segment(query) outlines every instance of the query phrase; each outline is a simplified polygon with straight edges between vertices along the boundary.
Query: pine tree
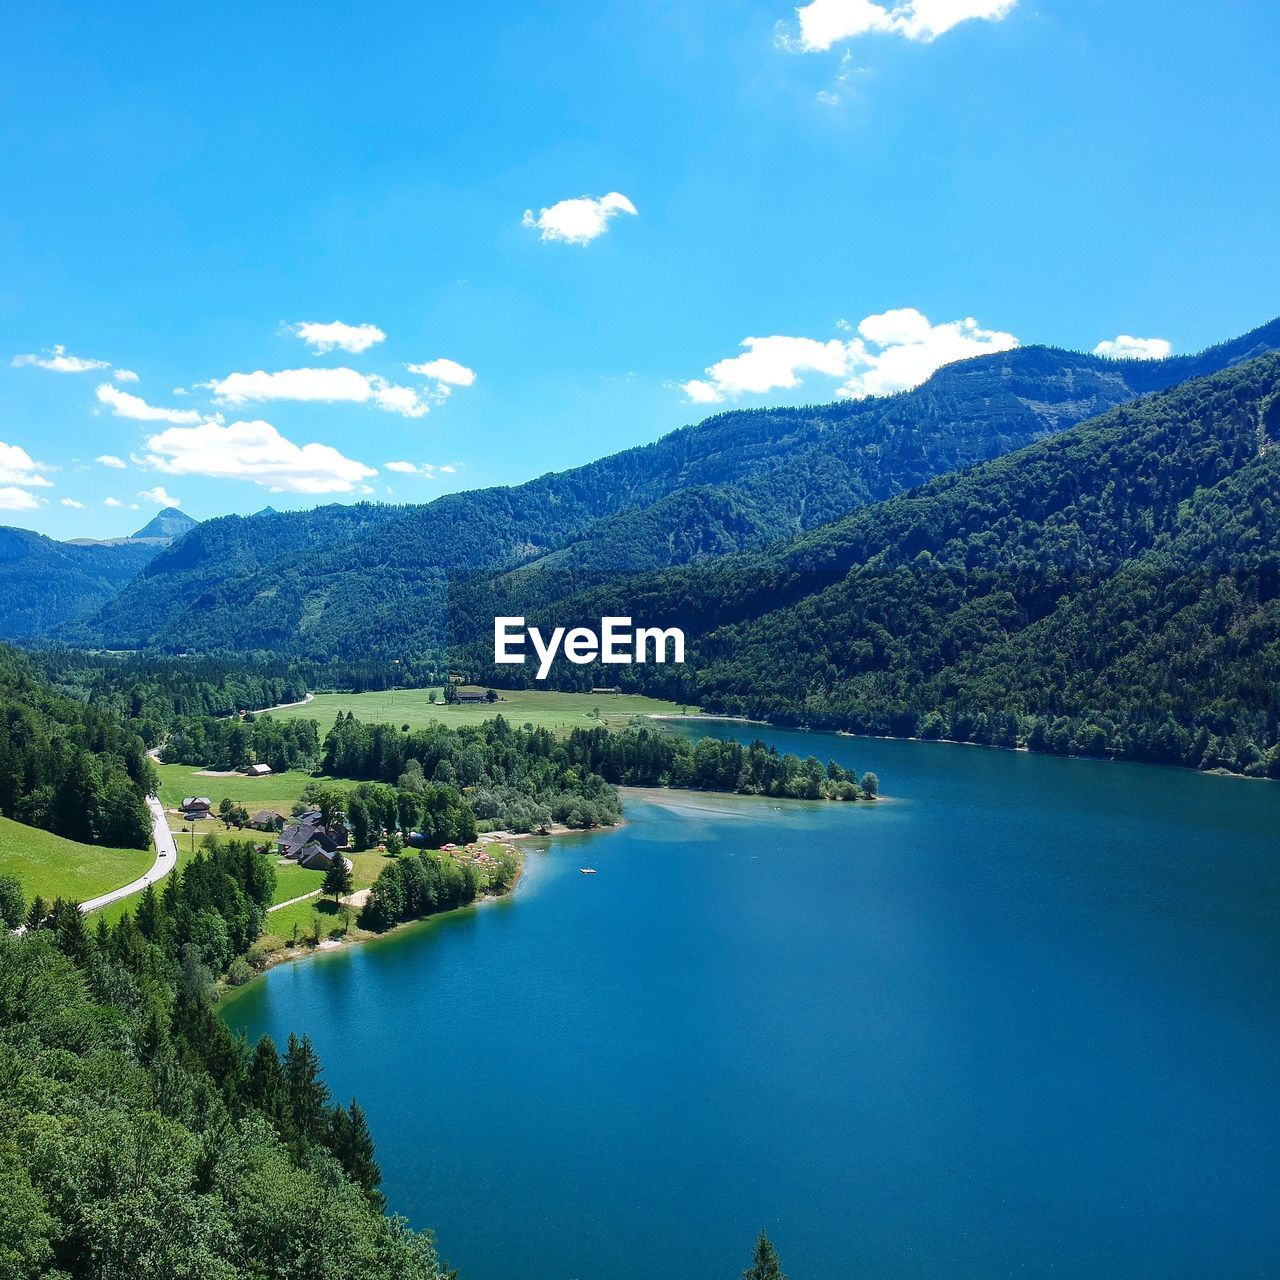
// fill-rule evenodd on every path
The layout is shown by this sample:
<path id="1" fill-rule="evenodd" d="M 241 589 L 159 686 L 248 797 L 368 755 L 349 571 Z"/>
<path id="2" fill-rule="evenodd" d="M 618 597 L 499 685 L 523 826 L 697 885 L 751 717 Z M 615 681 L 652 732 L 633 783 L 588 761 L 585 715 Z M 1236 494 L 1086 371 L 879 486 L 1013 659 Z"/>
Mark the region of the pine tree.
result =
<path id="1" fill-rule="evenodd" d="M 282 1137 L 292 1137 L 286 1077 L 274 1044 L 265 1034 L 257 1042 L 249 1065 L 246 1089 L 247 1100 L 272 1120 Z"/>
<path id="2" fill-rule="evenodd" d="M 743 1280 L 787 1280 L 781 1269 L 777 1253 L 766 1233 L 762 1229 L 756 1243 L 752 1266 L 743 1272 Z"/>
<path id="3" fill-rule="evenodd" d="M 303 1140 L 318 1141 L 324 1136 L 330 1099 L 329 1091 L 321 1079 L 321 1067 L 310 1038 L 304 1035 L 300 1038 L 291 1032 L 283 1065 L 286 1082 L 288 1103 L 296 1135 Z"/>
<path id="4" fill-rule="evenodd" d="M 325 873 L 322 885 L 322 891 L 333 896 L 335 904 L 341 896 L 351 892 L 353 886 L 351 871 L 345 858 L 339 853 L 335 855 L 335 859 L 332 865 Z"/>
<path id="5" fill-rule="evenodd" d="M 57 947 L 80 967 L 87 966 L 91 954 L 92 946 L 88 930 L 78 904 L 74 902 L 68 902 L 60 898 L 55 901 L 52 913 Z"/>
<path id="6" fill-rule="evenodd" d="M 38 893 L 33 899 L 27 917 L 27 929 L 33 932 L 45 926 L 48 920 L 49 912 L 48 904 Z"/>
<path id="7" fill-rule="evenodd" d="M 381 1170 L 375 1158 L 375 1147 L 364 1112 L 354 1098 L 346 1111 L 339 1106 L 334 1108 L 332 1120 L 332 1150 L 352 1180 L 364 1189 L 377 1206 L 381 1207 L 383 1200 L 378 1188 L 382 1180 Z"/>

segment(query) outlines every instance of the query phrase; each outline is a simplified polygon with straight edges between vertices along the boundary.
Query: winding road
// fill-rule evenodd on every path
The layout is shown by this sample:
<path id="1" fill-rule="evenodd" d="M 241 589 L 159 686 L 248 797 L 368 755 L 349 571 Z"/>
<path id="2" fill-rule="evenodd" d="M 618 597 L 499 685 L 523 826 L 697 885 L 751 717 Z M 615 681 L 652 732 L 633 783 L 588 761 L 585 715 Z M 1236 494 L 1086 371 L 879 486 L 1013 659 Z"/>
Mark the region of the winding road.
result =
<path id="1" fill-rule="evenodd" d="M 154 843 L 157 851 L 155 862 L 143 876 L 120 888 L 82 903 L 79 909 L 85 914 L 142 891 L 147 885 L 155 883 L 175 868 L 177 857 L 176 843 L 170 830 L 164 808 L 155 795 L 146 798 L 151 817 Z"/>

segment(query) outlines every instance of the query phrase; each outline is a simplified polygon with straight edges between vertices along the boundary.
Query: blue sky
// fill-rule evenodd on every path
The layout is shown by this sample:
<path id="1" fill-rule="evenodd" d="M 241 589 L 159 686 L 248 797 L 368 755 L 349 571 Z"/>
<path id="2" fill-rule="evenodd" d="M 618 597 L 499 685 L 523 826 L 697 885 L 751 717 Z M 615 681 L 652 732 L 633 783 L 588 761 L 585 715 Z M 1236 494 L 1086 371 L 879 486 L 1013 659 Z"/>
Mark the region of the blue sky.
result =
<path id="1" fill-rule="evenodd" d="M 450 489 L 519 481 L 643 442 L 726 406 L 823 401 L 910 385 L 941 360 L 1018 341 L 1090 348 L 1123 335 L 1193 351 L 1280 314 L 1280 173 L 1274 145 L 1280 118 L 1280 7 L 1271 0 L 884 0 L 822 0 L 801 7 L 762 0 L 534 5 L 34 5 L 10 11 L 0 69 L 0 520 L 65 537 L 122 535 L 174 498 L 194 517 L 360 499 L 421 502 Z"/>

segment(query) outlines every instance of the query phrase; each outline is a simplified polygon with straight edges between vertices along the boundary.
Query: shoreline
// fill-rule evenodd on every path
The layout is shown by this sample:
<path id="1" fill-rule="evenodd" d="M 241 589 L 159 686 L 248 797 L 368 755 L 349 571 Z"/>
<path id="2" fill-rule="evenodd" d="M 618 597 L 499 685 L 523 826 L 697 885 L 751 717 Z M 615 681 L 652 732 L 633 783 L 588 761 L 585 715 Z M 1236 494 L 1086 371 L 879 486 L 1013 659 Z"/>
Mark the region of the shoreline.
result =
<path id="1" fill-rule="evenodd" d="M 238 998 L 239 994 L 253 987 L 274 968 L 287 962 L 296 962 L 371 942 L 390 938 L 408 929 L 510 899 L 525 881 L 526 860 L 523 854 L 516 875 L 510 886 L 502 893 L 485 893 L 467 903 L 410 920 L 401 921 L 383 931 L 366 930 L 354 924 L 338 938 L 326 938 L 314 944 L 287 944 L 268 954 L 265 963 L 244 983 L 235 986 L 222 978 L 217 985 L 219 1006 Z M 508 841 L 557 838 L 563 835 L 587 835 L 611 832 L 625 824 L 625 819 L 611 827 L 575 828 L 557 826 L 547 833 L 504 833 Z M 349 897 L 368 892 L 355 890 Z"/>

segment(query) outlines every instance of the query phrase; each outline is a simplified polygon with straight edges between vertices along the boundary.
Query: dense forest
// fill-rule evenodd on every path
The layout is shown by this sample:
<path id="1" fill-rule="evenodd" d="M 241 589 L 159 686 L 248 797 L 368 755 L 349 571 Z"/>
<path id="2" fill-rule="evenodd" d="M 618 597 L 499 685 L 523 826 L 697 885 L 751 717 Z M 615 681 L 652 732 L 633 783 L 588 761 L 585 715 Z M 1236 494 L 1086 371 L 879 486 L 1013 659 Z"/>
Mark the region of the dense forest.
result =
<path id="1" fill-rule="evenodd" d="M 116 713 L 87 705 L 57 692 L 24 654 L 0 645 L 0 814 L 77 841 L 141 849 L 150 843 L 150 822 L 144 799 L 154 784 L 154 772 L 141 739 Z"/>
<path id="2" fill-rule="evenodd" d="M 446 1276 L 429 1237 L 384 1214 L 372 1136 L 358 1104 L 333 1101 L 310 1041 L 291 1037 L 284 1055 L 265 1037 L 251 1048 L 232 1034 L 211 1007 L 215 977 L 248 962 L 274 885 L 274 868 L 248 846 L 212 844 L 112 927 L 100 916 L 92 929 L 72 903 L 33 904 L 25 937 L 0 930 L 0 1269 L 7 1280 L 55 1280 L 91 1276 L 112 1280 L 360 1280 L 373 1275 L 433 1280 Z"/>
<path id="3" fill-rule="evenodd" d="M 472 585 L 473 599 L 458 595 L 455 630 L 478 638 L 455 655 L 481 680 L 510 680 L 526 669 L 490 666 L 492 616 L 525 613 L 532 623 L 589 624 L 616 613 L 683 627 L 690 638 L 687 667 L 566 667 L 555 669 L 552 682 L 570 688 L 604 682 L 780 723 L 1134 758 L 1280 776 L 1280 603 L 1276 598 L 1280 564 L 1280 357 L 1270 355 L 1117 410 L 1016 453 L 948 475 L 765 553 L 657 573 L 600 580 L 518 574 Z"/>
<path id="4" fill-rule="evenodd" d="M 65 649 L 35 650 L 29 657 L 59 692 L 128 721 L 149 747 L 159 745 L 180 720 L 201 717 L 229 717 L 243 712 L 302 700 L 308 691 L 308 672 L 282 659 L 219 659 L 195 655 L 177 658 L 154 655 L 88 653 Z"/>
<path id="5" fill-rule="evenodd" d="M 47 636 L 64 624 L 88 615 L 119 593 L 166 546 L 197 523 L 174 509 L 162 512 L 131 537 L 104 541 L 60 542 L 29 530 L 0 526 L 0 638 L 25 641 Z"/>
<path id="6" fill-rule="evenodd" d="M 614 573 L 667 567 L 794 537 L 960 467 L 999 456 L 1161 387 L 1223 367 L 1280 344 L 1280 321 L 1197 357 L 1121 362 L 1045 348 L 1027 348 L 978 358 L 942 369 L 920 388 L 889 398 L 808 407 L 726 412 L 636 449 L 514 487 L 447 495 L 424 507 L 334 506 L 303 512 L 208 520 L 158 557 L 121 594 L 92 616 L 58 633 L 69 643 L 100 647 L 289 655 L 310 658 L 407 660 L 440 653 L 449 642 L 456 577 L 532 563 L 551 571 Z"/>

